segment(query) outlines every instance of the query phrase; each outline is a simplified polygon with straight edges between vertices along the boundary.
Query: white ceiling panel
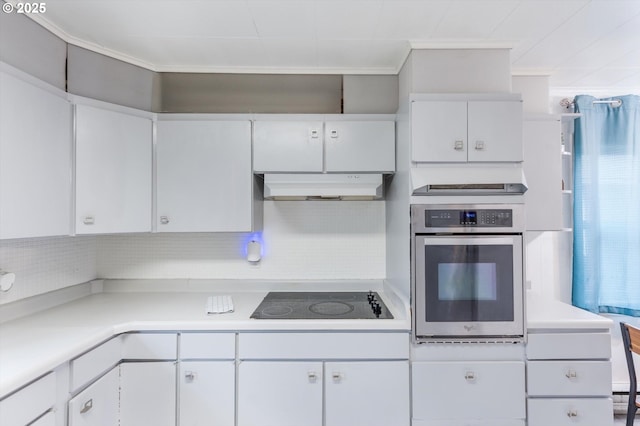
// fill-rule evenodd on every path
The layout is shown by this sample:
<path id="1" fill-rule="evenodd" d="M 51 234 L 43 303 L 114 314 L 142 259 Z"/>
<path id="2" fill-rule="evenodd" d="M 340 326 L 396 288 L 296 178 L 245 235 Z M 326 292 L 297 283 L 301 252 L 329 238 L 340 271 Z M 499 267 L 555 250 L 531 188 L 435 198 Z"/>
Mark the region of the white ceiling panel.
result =
<path id="1" fill-rule="evenodd" d="M 513 0 L 477 1 L 471 0 L 450 2 L 450 6 L 433 34 L 433 38 L 456 39 L 483 39 L 488 37 L 496 28 L 500 23 L 504 21 L 517 6 L 519 1 Z"/>
<path id="2" fill-rule="evenodd" d="M 296 0 L 281 0 L 277 1 L 263 0 L 249 0 L 248 5 L 256 27 L 258 36 L 264 38 L 279 38 L 294 41 L 298 39 L 314 39 L 316 35 L 315 25 L 316 26 L 315 4 L 311 2 L 300 1 Z"/>
<path id="3" fill-rule="evenodd" d="M 319 1 L 315 2 L 316 27 L 317 37 L 321 40 L 359 40 L 372 39 L 380 18 L 382 6 L 382 1 L 366 0 L 352 0 L 348 1 Z"/>
<path id="4" fill-rule="evenodd" d="M 640 12 L 640 1 L 612 1 L 602 2 L 591 2 L 579 11 L 557 29 L 544 38 L 528 52 L 515 61 L 514 65 L 524 67 L 539 66 L 554 68 L 587 47 L 631 20 Z"/>
<path id="5" fill-rule="evenodd" d="M 71 43 L 158 71 L 239 72 L 366 73 L 397 73 L 408 53 L 408 45 L 424 48 L 445 48 L 512 47 L 512 71 L 519 75 L 549 73 L 551 86 L 626 87 L 637 83 L 640 67 L 640 0 L 47 0 L 47 14 L 28 16 Z"/>
<path id="6" fill-rule="evenodd" d="M 380 19 L 376 30 L 375 37 L 382 39 L 409 40 L 425 40 L 429 39 L 444 16 L 450 5 L 450 1 L 409 1 L 400 0 L 396 1 L 385 1 L 382 6 Z"/>

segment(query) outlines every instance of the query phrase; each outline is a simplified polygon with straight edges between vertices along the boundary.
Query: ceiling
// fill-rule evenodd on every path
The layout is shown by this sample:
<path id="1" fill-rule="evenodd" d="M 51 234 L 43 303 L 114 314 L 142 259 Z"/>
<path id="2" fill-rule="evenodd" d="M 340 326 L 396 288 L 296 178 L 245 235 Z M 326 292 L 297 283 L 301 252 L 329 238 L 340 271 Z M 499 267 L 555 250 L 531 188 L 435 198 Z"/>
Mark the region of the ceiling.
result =
<path id="1" fill-rule="evenodd" d="M 292 73 L 397 74 L 411 48 L 510 48 L 513 75 L 549 75 L 551 88 L 603 89 L 617 92 L 640 91 L 640 0 L 286 0 L 46 0 L 46 13 L 28 16 L 68 42 L 157 71 Z"/>

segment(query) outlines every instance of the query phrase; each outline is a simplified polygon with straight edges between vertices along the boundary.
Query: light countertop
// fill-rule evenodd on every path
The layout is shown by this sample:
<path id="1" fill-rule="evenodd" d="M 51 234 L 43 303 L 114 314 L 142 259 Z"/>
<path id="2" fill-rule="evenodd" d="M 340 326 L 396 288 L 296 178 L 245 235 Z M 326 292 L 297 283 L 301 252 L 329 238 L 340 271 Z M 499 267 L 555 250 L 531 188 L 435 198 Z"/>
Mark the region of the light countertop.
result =
<path id="1" fill-rule="evenodd" d="M 542 330 L 573 330 L 577 331 L 584 330 L 610 330 L 613 324 L 612 320 L 603 316 L 598 315 L 576 307 L 541 295 L 533 292 L 527 292 L 527 324 L 528 332 L 534 332 Z"/>
<path id="2" fill-rule="evenodd" d="M 133 331 L 247 331 L 255 330 L 279 331 L 383 331 L 410 332 L 411 324 L 408 302 L 397 295 L 381 281 L 323 283 L 321 288 L 315 282 L 306 285 L 281 283 L 254 283 L 246 285 L 235 283 L 192 283 L 175 287 L 175 282 L 133 281 L 108 281 L 94 294 L 42 311 L 0 325 L 0 398 L 117 334 Z M 366 291 L 371 289 L 378 292 L 393 314 L 394 320 L 261 320 L 251 319 L 250 315 L 269 291 Z M 552 329 L 572 330 L 583 329 L 611 329 L 611 320 L 529 292 L 527 296 L 527 322 L 529 331 Z M 231 294 L 235 312 L 207 316 L 205 309 L 207 296 L 215 294 Z"/>
<path id="3" fill-rule="evenodd" d="M 281 330 L 322 331 L 387 331 L 410 332 L 409 308 L 389 289 L 383 288 L 382 282 L 336 283 L 313 289 L 317 291 L 334 291 L 338 288 L 343 291 L 376 290 L 394 315 L 394 319 L 346 320 L 257 320 L 249 317 L 270 290 L 292 291 L 304 291 L 312 288 L 298 285 L 249 285 L 233 286 L 222 284 L 213 291 L 191 286 L 183 291 L 147 291 L 152 287 L 149 282 L 140 285 L 127 281 L 109 283 L 101 293 L 94 294 L 56 307 L 5 323 L 0 326 L 0 393 L 1 397 L 117 334 L 132 331 L 179 331 L 186 330 L 219 331 Z M 228 294 L 232 296 L 235 311 L 230 313 L 207 315 L 205 309 L 207 296 L 215 294 Z"/>

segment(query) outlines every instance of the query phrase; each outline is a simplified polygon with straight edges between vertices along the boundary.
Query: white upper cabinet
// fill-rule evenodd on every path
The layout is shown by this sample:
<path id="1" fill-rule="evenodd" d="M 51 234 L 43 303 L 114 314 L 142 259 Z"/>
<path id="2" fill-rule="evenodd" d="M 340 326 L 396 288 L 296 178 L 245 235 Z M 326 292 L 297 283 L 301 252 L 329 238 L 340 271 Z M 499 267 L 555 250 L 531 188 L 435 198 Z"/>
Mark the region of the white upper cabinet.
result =
<path id="1" fill-rule="evenodd" d="M 390 173 L 395 172 L 395 122 L 387 117 L 383 119 L 356 117 L 324 121 L 329 116 L 323 116 L 316 121 L 304 120 L 298 121 L 291 118 L 287 120 L 276 120 L 258 119 L 254 124 L 253 159 L 253 172 L 258 173 L 332 172 L 355 173 L 377 172 Z"/>
<path id="2" fill-rule="evenodd" d="M 333 121 L 325 123 L 325 171 L 330 172 L 395 172 L 395 126 L 393 121 Z"/>
<path id="3" fill-rule="evenodd" d="M 80 104 L 76 106 L 76 212 L 75 225 L 77 234 L 144 232 L 151 232 L 152 198 L 152 125 L 151 114 L 122 108 L 115 110 Z"/>
<path id="4" fill-rule="evenodd" d="M 256 121 L 254 125 L 253 160 L 253 171 L 258 172 L 321 172 L 323 168 L 323 123 L 319 121 Z"/>
<path id="5" fill-rule="evenodd" d="M 417 162 L 523 162 L 522 131 L 522 102 L 518 100 L 462 100 L 458 95 L 455 100 L 416 100 L 412 102 L 411 120 L 412 136 L 412 161 Z"/>
<path id="6" fill-rule="evenodd" d="M 534 119 L 527 119 L 524 123 L 524 171 L 527 178 L 528 189 L 525 195 L 526 217 L 526 230 L 531 231 L 550 231 L 563 229 L 563 192 L 561 138 L 561 125 L 559 117 L 547 116 Z"/>
<path id="7" fill-rule="evenodd" d="M 162 121 L 162 116 L 156 127 L 156 186 L 157 204 L 155 221 L 158 232 L 248 232 L 254 229 L 253 203 L 253 178 L 251 167 L 251 121 Z"/>
<path id="8" fill-rule="evenodd" d="M 0 239 L 69 235 L 71 220 L 72 128 L 72 110 L 64 92 L 35 82 L 31 83 L 4 72 L 0 73 Z"/>

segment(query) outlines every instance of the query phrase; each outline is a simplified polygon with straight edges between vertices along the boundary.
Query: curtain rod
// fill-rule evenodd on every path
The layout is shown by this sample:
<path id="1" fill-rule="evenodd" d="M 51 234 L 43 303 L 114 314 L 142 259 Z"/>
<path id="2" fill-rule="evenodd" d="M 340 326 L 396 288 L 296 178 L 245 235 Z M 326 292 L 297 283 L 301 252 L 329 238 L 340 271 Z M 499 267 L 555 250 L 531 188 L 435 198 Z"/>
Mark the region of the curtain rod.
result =
<path id="1" fill-rule="evenodd" d="M 595 100 L 594 99 L 593 104 L 611 104 L 612 107 L 620 107 L 623 103 L 621 99 L 613 99 L 611 100 Z M 565 98 L 560 101 L 560 105 L 563 107 L 568 108 L 576 104 L 574 102 L 573 100 L 568 98 Z"/>

